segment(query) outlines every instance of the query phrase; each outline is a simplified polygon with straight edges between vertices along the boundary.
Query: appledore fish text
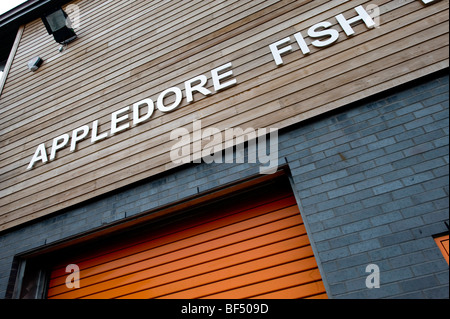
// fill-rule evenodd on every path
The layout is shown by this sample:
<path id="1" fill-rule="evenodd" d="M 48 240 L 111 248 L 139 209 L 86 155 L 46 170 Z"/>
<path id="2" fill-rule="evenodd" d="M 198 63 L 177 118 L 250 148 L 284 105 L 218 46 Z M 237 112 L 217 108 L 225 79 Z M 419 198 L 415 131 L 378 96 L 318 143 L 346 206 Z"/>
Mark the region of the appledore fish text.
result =
<path id="1" fill-rule="evenodd" d="M 76 152 L 81 141 L 90 139 L 91 144 L 97 143 L 150 121 L 156 110 L 163 113 L 173 112 L 178 109 L 184 100 L 189 104 L 194 102 L 194 94 L 200 94 L 206 97 L 236 85 L 238 81 L 234 75 L 232 62 L 229 62 L 211 70 L 208 74 L 203 74 L 187 80 L 181 88 L 177 86 L 169 87 L 158 95 L 155 99 L 147 98 L 113 112 L 109 118 L 110 130 L 100 131 L 101 125 L 106 124 L 95 120 L 91 123 L 82 126 L 70 132 L 54 138 L 50 144 L 43 143 L 37 146 L 27 168 L 29 170 L 33 169 L 38 163 L 45 164 L 56 160 L 58 152 L 66 148 L 70 148 L 70 152 Z M 300 58 L 305 55 L 312 54 L 311 48 L 325 48 L 339 41 L 344 40 L 355 35 L 354 26 L 363 23 L 369 30 L 380 26 L 380 9 L 374 5 L 369 5 L 365 7 L 361 6 L 354 8 L 352 16 L 346 17 L 342 14 L 335 16 L 333 22 L 325 21 L 317 23 L 305 30 L 296 33 L 291 36 L 285 37 L 274 43 L 270 44 L 267 51 L 272 55 L 275 68 L 284 66 L 283 56 L 287 54 L 298 54 Z M 208 80 L 212 80 L 212 87 L 207 87 Z M 433 2 L 429 0 L 423 0 L 424 3 Z M 335 25 L 339 27 L 343 32 L 339 31 Z"/>

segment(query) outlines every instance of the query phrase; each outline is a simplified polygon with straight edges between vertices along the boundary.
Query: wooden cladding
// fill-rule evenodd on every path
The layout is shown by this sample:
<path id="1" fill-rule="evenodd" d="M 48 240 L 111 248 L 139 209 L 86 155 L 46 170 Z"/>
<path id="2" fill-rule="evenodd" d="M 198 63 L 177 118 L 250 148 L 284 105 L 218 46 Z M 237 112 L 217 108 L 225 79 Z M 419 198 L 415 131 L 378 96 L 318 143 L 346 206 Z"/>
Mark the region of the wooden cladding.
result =
<path id="1" fill-rule="evenodd" d="M 47 298 L 60 299 L 86 298 L 91 299 L 127 298 L 138 299 L 156 298 L 175 299 L 209 298 L 220 299 L 257 298 L 275 299 L 308 298 L 327 298 L 324 287 L 299 211 L 292 193 L 273 195 L 273 191 L 257 197 L 240 199 L 233 205 L 223 203 L 205 209 L 204 213 L 180 222 L 165 226 L 158 230 L 148 229 L 144 234 L 131 239 L 127 237 L 121 241 L 107 244 L 77 256 L 73 254 L 52 269 Z M 79 289 L 69 289 L 66 285 L 66 264 L 76 264 L 80 270 Z"/>
<path id="2" fill-rule="evenodd" d="M 202 127 L 283 128 L 441 69 L 448 67 L 448 1 L 438 1 L 428 5 L 416 0 L 392 1 L 385 0 L 363 1 L 293 1 L 284 0 L 176 1 L 162 2 L 81 0 L 70 3 L 79 6 L 80 17 L 79 38 L 61 53 L 39 19 L 26 25 L 0 99 L 0 231 L 16 226 L 173 168 L 169 155 L 171 147 L 170 132 L 177 127 L 191 128 L 193 120 L 202 120 Z M 94 144 L 87 140 L 80 142 L 73 153 L 68 147 L 58 152 L 57 159 L 44 165 L 37 163 L 32 171 L 26 169 L 38 145 L 45 143 L 49 148 L 55 138 L 98 120 L 100 132 L 109 131 L 110 114 L 147 98 L 156 99 L 161 92 L 170 87 L 182 87 L 185 81 L 230 62 L 233 66 L 233 75 L 238 84 L 209 96 L 194 93 L 194 102 L 188 105 L 185 98 L 180 107 L 169 114 L 155 111 L 150 121 Z M 269 48 L 270 44 L 308 29 L 311 25 L 328 20 L 340 34 L 339 41 L 324 49 L 310 46 L 311 54 L 305 55 L 297 49 L 283 57 L 284 65 L 276 67 Z M 380 12 L 380 26 L 370 30 L 362 23 L 353 24 L 355 35 L 347 37 L 334 18 L 340 13 L 349 18 L 356 16 L 354 8 L 360 6 L 377 5 Z M 26 67 L 28 60 L 38 54 L 45 62 L 37 72 L 31 74 Z M 213 84 L 210 78 L 206 86 L 212 91 Z M 308 45 L 313 40 L 305 36 Z"/>

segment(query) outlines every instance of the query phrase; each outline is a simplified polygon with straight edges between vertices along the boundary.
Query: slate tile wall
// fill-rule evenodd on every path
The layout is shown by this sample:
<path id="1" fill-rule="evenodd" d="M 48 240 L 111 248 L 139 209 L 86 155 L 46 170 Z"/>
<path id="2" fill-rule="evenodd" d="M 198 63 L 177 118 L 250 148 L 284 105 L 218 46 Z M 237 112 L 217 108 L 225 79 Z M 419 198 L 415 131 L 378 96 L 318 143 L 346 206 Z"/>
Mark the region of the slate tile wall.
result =
<path id="1" fill-rule="evenodd" d="M 449 185 L 448 180 L 449 151 L 448 76 L 444 71 L 422 79 L 279 132 L 279 163 L 288 165 L 292 174 L 291 181 L 330 298 L 449 298 L 448 266 L 437 247 L 432 236 L 448 231 L 449 209 Z M 8 283 L 16 255 L 132 216 L 212 189 L 259 173 L 259 164 L 208 164 L 202 163 L 183 167 L 112 193 L 38 221 L 0 234 L 0 297 L 8 296 Z M 364 283 L 368 274 L 365 270 L 368 264 L 377 264 L 380 270 L 380 288 L 368 289 Z"/>

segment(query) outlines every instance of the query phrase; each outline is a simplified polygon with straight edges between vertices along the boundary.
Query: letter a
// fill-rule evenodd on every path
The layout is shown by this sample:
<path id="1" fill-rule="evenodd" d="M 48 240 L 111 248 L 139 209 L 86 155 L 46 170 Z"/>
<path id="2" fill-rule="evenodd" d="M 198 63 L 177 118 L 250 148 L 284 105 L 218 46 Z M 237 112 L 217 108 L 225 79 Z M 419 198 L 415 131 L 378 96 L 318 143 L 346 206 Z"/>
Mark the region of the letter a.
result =
<path id="1" fill-rule="evenodd" d="M 48 162 L 48 158 L 47 156 L 45 144 L 40 144 L 42 145 L 39 145 L 27 169 L 28 170 L 32 169 L 34 165 L 37 161 L 42 161 L 44 164 Z"/>
<path id="2" fill-rule="evenodd" d="M 190 134 L 188 130 L 184 128 L 177 128 L 171 132 L 170 136 L 170 140 L 180 140 L 172 146 L 170 153 L 170 157 L 171 161 L 175 164 L 185 164 L 191 162 L 191 154 L 190 156 L 191 150 L 190 145 L 191 141 Z"/>
<path id="3" fill-rule="evenodd" d="M 375 288 L 380 288 L 380 271 L 378 266 L 374 264 L 369 264 L 366 268 L 366 273 L 372 272 L 371 273 L 366 279 L 366 287 L 370 289 Z"/>
<path id="4" fill-rule="evenodd" d="M 80 270 L 78 266 L 79 265 L 71 264 L 66 267 L 66 273 L 68 273 L 70 272 L 71 274 L 67 276 L 66 281 L 66 286 L 68 289 L 79 288 L 80 288 Z"/>

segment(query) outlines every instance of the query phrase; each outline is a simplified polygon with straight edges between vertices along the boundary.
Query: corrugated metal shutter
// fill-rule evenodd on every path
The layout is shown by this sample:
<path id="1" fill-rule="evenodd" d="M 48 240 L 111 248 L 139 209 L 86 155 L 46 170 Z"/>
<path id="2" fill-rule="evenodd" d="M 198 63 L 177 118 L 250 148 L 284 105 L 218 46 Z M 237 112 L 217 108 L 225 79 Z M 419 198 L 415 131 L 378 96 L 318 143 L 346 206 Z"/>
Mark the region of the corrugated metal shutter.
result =
<path id="1" fill-rule="evenodd" d="M 156 230 L 148 230 L 146 234 L 133 238 L 125 238 L 118 242 L 84 253 L 80 256 L 67 259 L 67 263 L 76 263 L 80 269 L 80 289 L 68 289 L 65 284 L 67 275 L 64 262 L 52 270 L 48 293 L 48 298 L 94 298 L 98 299 L 111 298 L 166 298 L 175 299 L 212 298 L 216 299 L 259 298 L 273 299 L 280 298 L 327 298 L 324 287 L 293 193 L 284 193 L 270 196 L 266 193 L 252 199 L 240 200 L 226 208 L 206 211 L 201 214 Z"/>

